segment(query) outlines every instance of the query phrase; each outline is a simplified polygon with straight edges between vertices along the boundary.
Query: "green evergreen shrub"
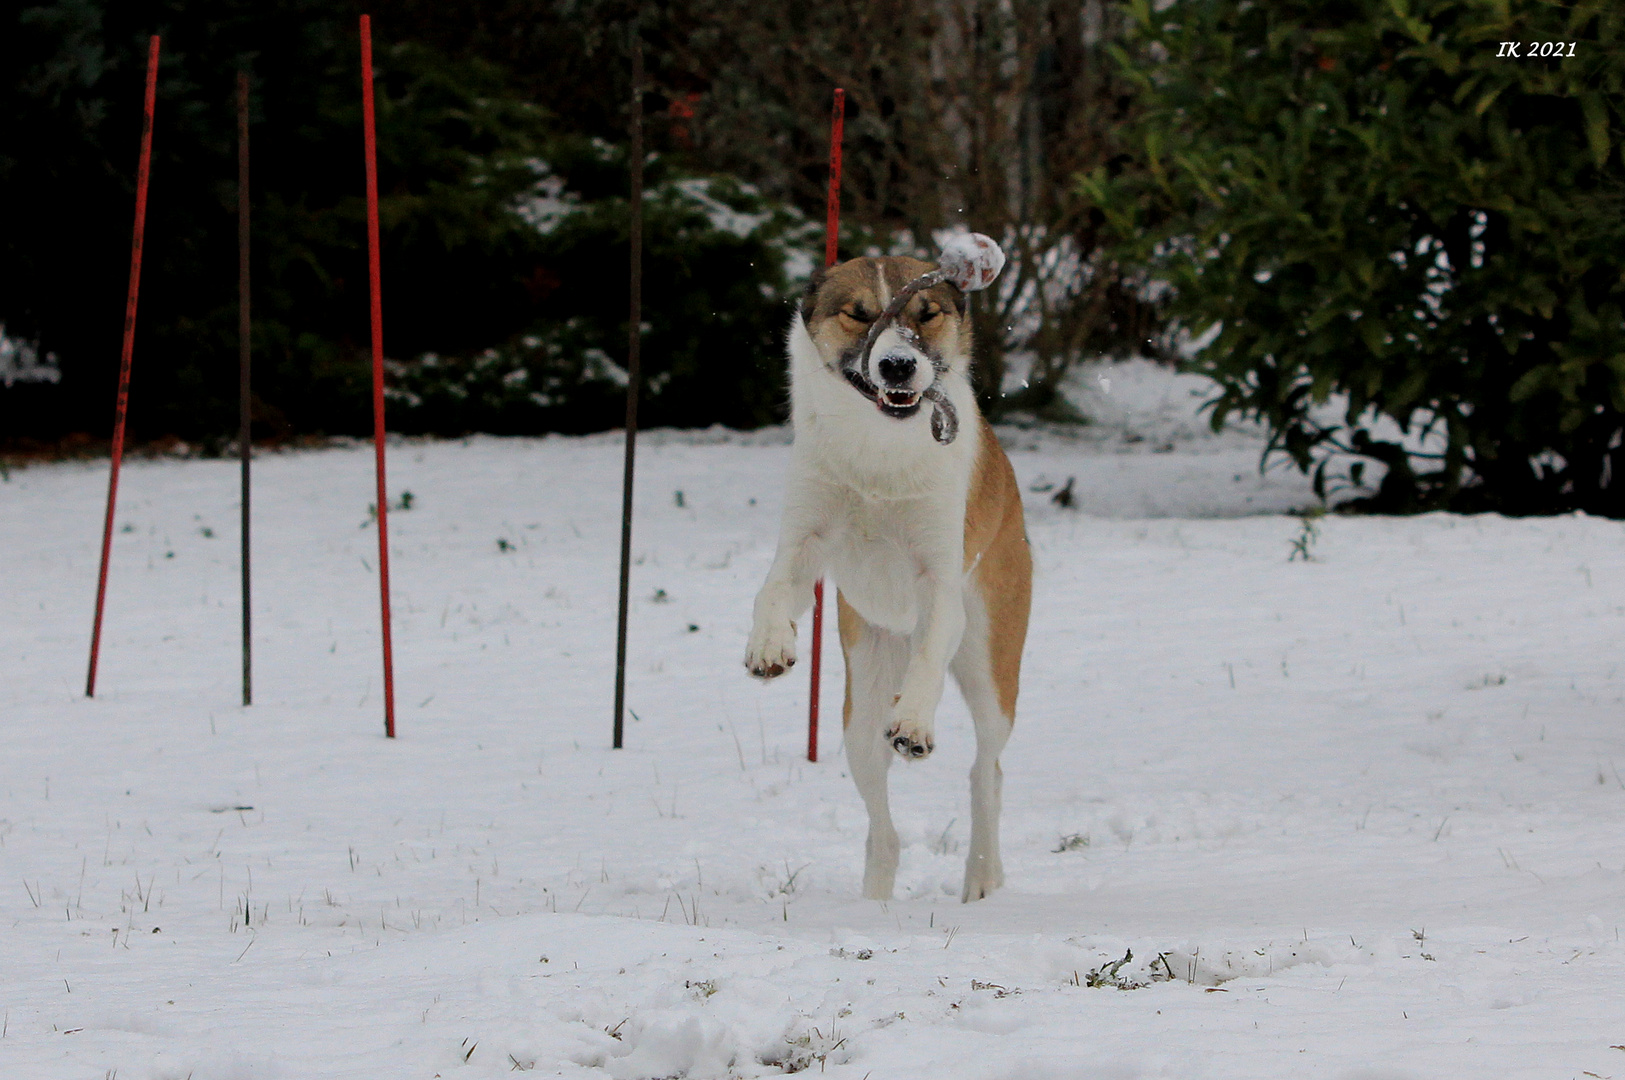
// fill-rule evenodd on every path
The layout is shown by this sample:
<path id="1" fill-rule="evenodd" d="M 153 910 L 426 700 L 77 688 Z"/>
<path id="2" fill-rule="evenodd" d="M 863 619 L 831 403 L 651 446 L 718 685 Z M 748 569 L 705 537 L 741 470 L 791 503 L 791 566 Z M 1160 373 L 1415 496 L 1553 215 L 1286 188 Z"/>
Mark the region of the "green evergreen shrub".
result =
<path id="1" fill-rule="evenodd" d="M 461 357 L 429 353 L 393 366 L 392 424 L 404 431 L 583 432 L 620 426 L 624 422 L 627 337 L 628 201 L 624 193 L 625 148 L 572 137 L 554 142 L 548 161 L 534 160 L 536 184 L 513 208 L 534 229 L 533 318 L 524 328 L 497 345 Z M 788 402 L 783 340 L 791 308 L 786 298 L 810 275 L 821 230 L 791 208 L 770 203 L 749 187 L 727 178 L 673 177 L 654 161 L 645 194 L 641 425 L 754 427 L 786 420 Z"/>
<path id="2" fill-rule="evenodd" d="M 131 437 L 173 435 L 219 448 L 236 431 L 236 70 L 251 72 L 255 438 L 371 431 L 368 289 L 356 8 L 309 0 L 50 0 L 21 9 L 0 9 L 0 111 L 9 125 L 0 146 L 0 319 L 11 338 L 59 359 L 60 381 L 0 386 L 0 442 L 110 428 L 124 302 L 147 33 L 163 34 L 149 210 L 131 393 Z M 627 164 L 624 152 L 532 102 L 525 79 L 443 34 L 429 34 L 407 5 L 374 19 L 385 351 L 399 384 L 388 414 L 391 429 L 423 432 L 593 430 L 621 424 L 627 316 Z M 727 177 L 674 173 L 657 154 L 649 169 L 645 267 L 646 424 L 753 426 L 783 417 L 782 334 L 797 266 L 810 271 L 818 230 Z M 610 88 L 625 75 L 620 23 L 606 23 L 594 62 Z M 594 122 L 625 124 L 625 96 L 615 95 Z M 486 18 L 494 6 L 482 4 L 438 19 Z M 650 144 L 662 148 L 665 129 L 653 123 Z"/>
<path id="3" fill-rule="evenodd" d="M 1119 254 L 1145 266 L 1147 288 L 1170 285 L 1169 310 L 1194 335 L 1218 328 L 1190 365 L 1217 381 L 1214 426 L 1235 415 L 1261 419 L 1271 431 L 1270 452 L 1285 452 L 1327 492 L 1336 451 L 1357 456 L 1349 478 L 1359 485 L 1370 461 L 1387 467 L 1379 487 L 1362 505 L 1381 512 L 1441 508 L 1542 514 L 1574 509 L 1625 517 L 1625 175 L 1620 149 L 1625 92 L 1625 8 L 1606 0 L 1555 3 L 1538 0 L 1188 0 L 1156 5 L 1135 0 L 1130 48 L 1117 53 L 1143 108 L 1131 141 L 1138 168 L 1098 169 L 1080 181 L 1119 239 Z"/>

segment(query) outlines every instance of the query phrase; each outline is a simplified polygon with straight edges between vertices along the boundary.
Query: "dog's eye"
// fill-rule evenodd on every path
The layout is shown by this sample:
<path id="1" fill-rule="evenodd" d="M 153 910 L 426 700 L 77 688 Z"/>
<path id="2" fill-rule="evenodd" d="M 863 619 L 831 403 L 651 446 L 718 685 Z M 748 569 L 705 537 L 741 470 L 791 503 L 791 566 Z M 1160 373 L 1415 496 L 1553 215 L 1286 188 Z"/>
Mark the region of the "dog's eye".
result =
<path id="1" fill-rule="evenodd" d="M 918 320 L 921 324 L 927 323 L 941 314 L 941 310 L 934 307 L 927 307 L 921 311 Z"/>
<path id="2" fill-rule="evenodd" d="M 840 314 L 861 323 L 869 323 L 873 321 L 874 316 L 868 312 L 866 308 L 860 305 L 856 305 L 850 308 L 843 309 Z"/>

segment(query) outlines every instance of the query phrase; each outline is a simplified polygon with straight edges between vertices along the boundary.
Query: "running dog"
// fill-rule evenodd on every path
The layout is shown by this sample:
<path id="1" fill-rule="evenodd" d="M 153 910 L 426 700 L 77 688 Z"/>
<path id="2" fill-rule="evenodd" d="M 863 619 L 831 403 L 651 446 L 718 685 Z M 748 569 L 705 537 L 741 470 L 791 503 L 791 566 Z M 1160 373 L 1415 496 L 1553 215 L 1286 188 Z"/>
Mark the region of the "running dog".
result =
<path id="1" fill-rule="evenodd" d="M 869 814 L 863 895 L 874 900 L 891 898 L 901 849 L 888 807 L 887 774 L 893 754 L 923 759 L 933 751 L 935 714 L 951 669 L 974 719 L 977 752 L 971 771 L 972 831 L 961 900 L 980 900 L 1003 884 L 998 832 L 1002 779 L 998 758 L 1012 730 L 1031 598 L 1031 563 L 1019 490 L 1009 461 L 977 407 L 971 386 L 972 335 L 965 292 L 929 263 L 907 258 L 857 258 L 816 274 L 792 319 L 788 337 L 794 441 L 777 553 L 756 601 L 745 664 L 752 675 L 770 680 L 795 664 L 796 620 L 811 606 L 815 580 L 828 571 L 838 585 L 838 623 L 846 671 L 844 738 L 849 768 Z M 960 438 L 958 417 L 971 420 Z"/>

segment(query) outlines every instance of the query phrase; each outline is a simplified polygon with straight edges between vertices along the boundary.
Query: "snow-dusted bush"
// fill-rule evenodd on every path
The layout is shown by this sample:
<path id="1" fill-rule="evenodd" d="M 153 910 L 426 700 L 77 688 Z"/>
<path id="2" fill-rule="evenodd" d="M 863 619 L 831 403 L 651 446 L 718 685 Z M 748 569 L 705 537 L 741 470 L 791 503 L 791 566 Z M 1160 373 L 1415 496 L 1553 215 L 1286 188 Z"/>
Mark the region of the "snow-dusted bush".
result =
<path id="1" fill-rule="evenodd" d="M 626 360 L 627 187 L 625 84 L 624 28 L 612 12 L 569 17 L 611 35 L 592 49 L 571 35 L 572 62 L 592 65 L 592 78 L 543 80 L 540 67 L 468 27 L 513 23 L 478 6 L 442 16 L 430 6 L 379 21 L 374 53 L 385 355 L 395 364 L 390 427 L 432 432 L 584 430 L 621 423 L 616 368 Z M 231 91 L 240 65 L 251 73 L 254 426 L 256 438 L 371 430 L 368 281 L 353 13 L 305 0 L 186 2 L 180 39 L 165 31 L 130 411 L 133 439 L 171 434 L 214 447 L 237 428 L 236 125 Z M 43 6 L 19 19 L 0 16 L 0 40 L 18 62 L 0 85 L 0 110 L 10 125 L 0 165 L 0 319 L 46 363 L 0 346 L 0 439 L 57 439 L 109 423 L 119 354 L 147 22 L 139 7 L 89 0 L 71 9 Z M 785 296 L 820 244 L 797 217 L 722 175 L 714 161 L 692 155 L 680 177 L 656 154 L 649 164 L 645 305 L 649 423 L 754 426 L 779 416 Z M 664 152 L 680 143 L 649 94 L 650 146 Z M 521 20 L 551 59 L 564 39 Z M 660 52 L 651 49 L 651 76 L 659 78 Z"/>
<path id="2" fill-rule="evenodd" d="M 529 281 L 535 313 L 528 327 L 501 344 L 461 358 L 431 353 L 394 365 L 391 420 L 405 430 L 456 432 L 590 431 L 622 424 L 626 386 L 628 225 L 624 150 L 596 140 L 562 140 L 550 162 L 533 161 L 536 183 L 512 208 L 535 229 L 535 267 Z M 656 159 L 644 206 L 642 396 L 639 422 L 653 425 L 754 427 L 784 419 L 786 400 L 782 338 L 790 310 L 788 299 L 811 272 L 820 231 L 798 213 L 729 178 L 665 175 Z"/>
<path id="3" fill-rule="evenodd" d="M 1190 366 L 1219 382 L 1212 422 L 1236 413 L 1268 423 L 1272 450 L 1286 453 L 1326 490 L 1333 458 L 1355 455 L 1350 481 L 1384 473 L 1368 507 L 1392 512 L 1439 507 L 1525 513 L 1579 509 L 1625 517 L 1625 258 L 1625 169 L 1617 139 L 1625 121 L 1625 74 L 1614 58 L 1625 39 L 1625 18 L 1609 5 L 1490 4 L 1452 0 L 1362 0 L 1334 6 L 1303 0 L 1264 4 L 1229 1 L 1136 4 L 1132 49 L 1120 55 L 1144 105 L 1132 170 L 1094 172 L 1082 184 L 1124 242 L 1121 252 L 1171 284 L 1170 310 L 1193 331 L 1219 330 Z"/>

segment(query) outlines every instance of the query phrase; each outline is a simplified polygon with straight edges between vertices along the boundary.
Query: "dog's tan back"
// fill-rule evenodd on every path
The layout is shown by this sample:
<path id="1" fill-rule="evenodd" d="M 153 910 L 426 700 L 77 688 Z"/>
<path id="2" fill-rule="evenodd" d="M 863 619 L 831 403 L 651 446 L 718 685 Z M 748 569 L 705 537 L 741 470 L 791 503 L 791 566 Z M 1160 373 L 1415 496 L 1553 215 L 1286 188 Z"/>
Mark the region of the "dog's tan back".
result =
<path id="1" fill-rule="evenodd" d="M 1013 722 L 1019 685 L 1019 670 L 1030 615 L 1032 562 L 1026 534 L 1020 492 L 1011 463 L 985 420 L 977 419 L 982 449 L 972 481 L 965 522 L 965 569 L 988 610 L 990 663 L 1001 709 Z"/>

